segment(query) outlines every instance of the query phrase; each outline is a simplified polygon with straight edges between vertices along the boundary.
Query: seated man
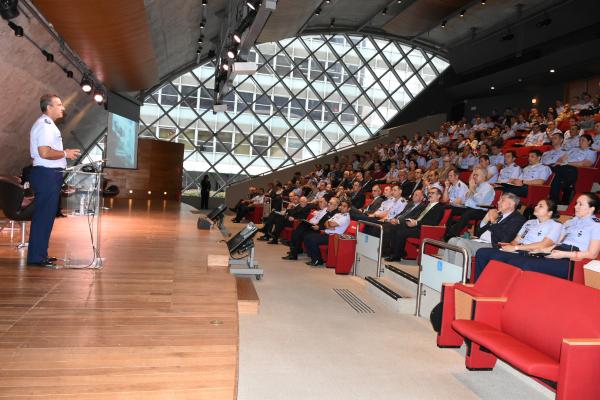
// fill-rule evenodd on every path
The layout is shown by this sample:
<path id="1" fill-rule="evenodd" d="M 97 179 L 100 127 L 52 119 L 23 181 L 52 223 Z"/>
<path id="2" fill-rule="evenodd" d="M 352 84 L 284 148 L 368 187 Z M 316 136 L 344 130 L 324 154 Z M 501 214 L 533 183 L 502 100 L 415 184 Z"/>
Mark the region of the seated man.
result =
<path id="1" fill-rule="evenodd" d="M 371 192 L 373 196 L 373 200 L 371 202 L 367 207 L 362 209 L 353 207 L 350 210 L 350 215 L 353 220 L 357 220 L 363 217 L 368 216 L 376 212 L 381 206 L 386 197 L 382 194 L 381 189 L 379 185 L 374 185 Z M 387 189 L 390 187 L 386 187 L 389 196 L 391 189 Z"/>
<path id="2" fill-rule="evenodd" d="M 324 261 L 322 260 L 319 245 L 327 244 L 329 239 L 329 235 L 334 234 L 344 234 L 350 223 L 350 217 L 348 213 L 350 206 L 349 201 L 341 201 L 338 208 L 339 212 L 326 221 L 324 225 L 325 229 L 323 232 L 316 232 L 305 235 L 304 244 L 306 248 L 308 256 L 312 259 L 305 264 L 315 267 L 323 265 Z M 333 199 L 329 201 L 334 201 Z"/>
<path id="3" fill-rule="evenodd" d="M 457 168 L 452 168 L 448 173 L 448 179 L 446 180 L 443 195 L 443 202 L 444 202 L 452 206 L 460 206 L 464 205 L 466 200 L 466 196 L 469 190 L 468 186 L 463 182 L 459 178 L 459 174 Z"/>
<path id="4" fill-rule="evenodd" d="M 273 209 L 269 215 L 265 220 L 263 227 L 259 231 L 265 234 L 263 236 L 258 238 L 257 240 L 267 241 L 271 239 L 271 233 L 277 221 L 282 219 L 284 220 L 290 210 L 292 210 L 299 205 L 300 201 L 300 197 L 294 193 L 290 191 L 289 197 L 289 201 L 286 206 L 280 209 Z"/>
<path id="5" fill-rule="evenodd" d="M 388 256 L 392 254 L 392 250 L 391 245 L 394 234 L 393 233 L 397 228 L 395 227 L 404 225 L 407 219 L 416 219 L 426 207 L 427 203 L 424 197 L 423 190 L 418 189 L 414 192 L 410 200 L 406 205 L 403 211 L 391 220 L 383 224 L 382 252 L 384 256 Z"/>
<path id="6" fill-rule="evenodd" d="M 516 157 L 516 153 L 513 151 L 508 151 L 504 156 L 504 166 L 500 172 L 497 181 L 497 185 L 503 183 L 507 183 L 514 179 L 518 179 L 521 173 L 521 168 L 515 163 Z"/>
<path id="7" fill-rule="evenodd" d="M 566 152 L 562 147 L 564 135 L 559 131 L 550 136 L 553 149 L 543 153 L 541 160 L 542 164 L 546 165 L 552 168 L 558 161 Z"/>
<path id="8" fill-rule="evenodd" d="M 356 182 L 353 182 L 352 190 L 348 193 L 348 196 L 351 202 L 351 206 L 358 209 L 362 208 L 365 202 L 365 196 L 362 190 L 361 189 L 361 185 L 358 181 L 354 181 Z"/>
<path id="9" fill-rule="evenodd" d="M 541 131 L 539 123 L 535 122 L 531 126 L 531 130 L 524 140 L 523 145 L 526 146 L 541 146 L 544 142 L 545 137 L 545 133 Z"/>
<path id="10" fill-rule="evenodd" d="M 232 221 L 236 223 L 240 223 L 247 213 L 254 207 L 260 205 L 264 204 L 264 189 L 260 188 L 256 193 L 250 200 L 246 201 L 239 202 L 236 208 L 236 217 Z"/>
<path id="11" fill-rule="evenodd" d="M 462 231 L 468 224 L 471 219 L 482 219 L 486 214 L 487 207 L 491 205 L 495 196 L 494 188 L 484 180 L 488 171 L 480 167 L 476 167 L 473 171 L 469 180 L 469 190 L 466 195 L 466 199 L 464 207 L 456 206 L 452 206 L 452 214 L 446 225 L 446 230 L 444 240 L 446 241 L 455 236 L 459 236 Z M 451 216 L 459 216 L 459 220 L 453 220 Z"/>
<path id="12" fill-rule="evenodd" d="M 319 199 L 319 210 L 314 214 L 310 220 L 301 222 L 296 229 L 292 232 L 290 244 L 289 243 L 290 249 L 287 256 L 281 258 L 283 259 L 288 260 L 297 260 L 298 254 L 302 253 L 302 243 L 306 235 L 316 231 L 325 229 L 324 225 L 327 220 L 337 213 L 337 209 L 339 205 L 339 200 L 334 197 L 328 201 L 323 198 Z"/>
<path id="13" fill-rule="evenodd" d="M 391 234 L 391 247 L 393 252 L 391 256 L 384 259 L 389 262 L 400 261 L 405 255 L 405 251 L 406 239 L 411 237 L 418 238 L 420 235 L 422 225 L 430 225 L 437 226 L 443 218 L 445 207 L 440 201 L 442 197 L 442 192 L 436 187 L 432 187 L 429 192 L 428 199 L 429 201 L 427 205 L 415 219 L 405 219 L 404 224 L 399 224 L 393 230 Z"/>
<path id="14" fill-rule="evenodd" d="M 496 166 L 495 165 L 491 165 L 490 162 L 489 156 L 485 155 L 481 155 L 479 158 L 479 166 L 484 169 L 486 170 L 486 181 L 491 184 L 497 183 L 496 182 L 498 178 L 498 170 Z"/>
<path id="15" fill-rule="evenodd" d="M 541 160 L 542 152 L 538 150 L 533 150 L 529 152 L 529 165 L 522 170 L 518 179 L 512 179 L 507 183 L 503 183 L 501 184 L 503 192 L 510 192 L 522 197 L 527 197 L 528 193 L 528 185 L 543 185 L 552 172 L 548 166 L 541 164 Z"/>
<path id="16" fill-rule="evenodd" d="M 391 197 L 384 201 L 379 209 L 371 216 L 366 216 L 356 215 L 358 221 L 367 221 L 378 224 L 382 224 L 391 220 L 403 211 L 407 203 L 405 199 L 401 197 L 401 191 L 399 185 L 394 185 L 391 190 Z M 366 226 L 364 232 L 374 236 L 379 236 L 378 230 L 376 230 L 372 227 Z"/>
<path id="17" fill-rule="evenodd" d="M 593 167 L 597 157 L 596 151 L 592 150 L 591 147 L 593 140 L 590 135 L 584 134 L 579 138 L 580 146 L 572 148 L 558 160 L 554 170 L 556 176 L 551 185 L 550 198 L 556 202 L 560 200 L 560 204 L 568 204 L 573 193 L 578 174 L 577 167 Z M 562 199 L 559 194 L 562 189 Z"/>
<path id="18" fill-rule="evenodd" d="M 519 197 L 512 193 L 502 193 L 496 209 L 490 209 L 481 221 L 475 232 L 478 239 L 474 240 L 458 237 L 451 238 L 448 243 L 466 249 L 468 257 L 472 257 L 476 253 L 478 249 L 485 248 L 498 247 L 498 243 L 508 243 L 514 239 L 522 226 L 525 222 L 525 219 L 517 210 L 520 201 Z M 459 253 L 452 251 L 446 251 L 446 260 L 453 264 L 460 265 L 456 262 L 463 258 Z"/>
<path id="19" fill-rule="evenodd" d="M 287 211 L 284 218 L 277 218 L 274 223 L 273 228 L 269 235 L 272 239 L 267 243 L 272 244 L 278 244 L 278 240 L 283 228 L 287 226 L 291 226 L 295 220 L 303 220 L 307 218 L 309 214 L 313 209 L 314 205 L 310 204 L 305 196 L 301 196 L 299 199 L 299 205 Z"/>

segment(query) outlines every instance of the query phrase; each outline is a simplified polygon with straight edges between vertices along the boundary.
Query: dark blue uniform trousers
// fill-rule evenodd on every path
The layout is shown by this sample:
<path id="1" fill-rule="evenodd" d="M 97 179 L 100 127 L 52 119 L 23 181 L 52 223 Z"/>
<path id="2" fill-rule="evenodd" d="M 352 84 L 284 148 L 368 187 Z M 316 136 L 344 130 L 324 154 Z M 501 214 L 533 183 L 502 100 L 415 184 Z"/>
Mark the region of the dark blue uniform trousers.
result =
<path id="1" fill-rule="evenodd" d="M 306 235 L 304 239 L 304 245 L 306 246 L 307 254 L 311 259 L 311 261 L 318 261 L 322 262 L 325 261 L 321 259 L 321 254 L 319 249 L 319 245 L 328 244 L 329 235 L 325 233 L 320 233 L 314 232 Z"/>
<path id="2" fill-rule="evenodd" d="M 31 187 L 34 194 L 35 206 L 30 229 L 28 253 L 27 261 L 31 263 L 40 263 L 48 257 L 48 248 L 49 240 L 53 225 L 57 212 L 57 206 L 59 201 L 63 175 L 61 168 L 48 168 L 36 166 L 32 170 L 30 178 Z"/>
<path id="3" fill-rule="evenodd" d="M 537 272 L 555 276 L 566 279 L 568 277 L 571 263 L 569 259 L 558 259 L 540 258 L 532 257 L 527 255 L 504 252 L 500 250 L 491 248 L 482 248 L 477 251 L 476 256 L 476 260 L 475 281 L 485 268 L 487 264 L 490 260 L 498 260 L 525 270 Z"/>

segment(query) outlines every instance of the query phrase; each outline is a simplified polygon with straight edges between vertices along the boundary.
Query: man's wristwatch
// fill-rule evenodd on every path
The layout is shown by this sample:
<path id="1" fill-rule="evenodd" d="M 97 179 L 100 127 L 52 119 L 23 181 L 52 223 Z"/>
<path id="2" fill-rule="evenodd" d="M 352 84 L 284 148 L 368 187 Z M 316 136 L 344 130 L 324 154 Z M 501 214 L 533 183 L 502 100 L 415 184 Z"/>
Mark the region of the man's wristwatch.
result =
<path id="1" fill-rule="evenodd" d="M 63 151 L 64 155 L 64 158 L 67 158 L 67 152 L 65 151 Z"/>

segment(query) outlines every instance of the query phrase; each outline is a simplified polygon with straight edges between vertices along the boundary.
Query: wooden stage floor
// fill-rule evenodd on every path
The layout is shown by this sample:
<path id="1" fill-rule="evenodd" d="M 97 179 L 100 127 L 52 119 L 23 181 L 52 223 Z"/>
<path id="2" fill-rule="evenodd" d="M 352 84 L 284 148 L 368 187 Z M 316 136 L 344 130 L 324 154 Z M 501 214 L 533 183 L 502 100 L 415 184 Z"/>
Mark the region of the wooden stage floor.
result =
<path id="1" fill-rule="evenodd" d="M 9 246 L 6 232 L 0 236 L 0 398 L 15 399 L 33 398 L 56 399 L 235 399 L 237 390 L 238 346 L 238 316 L 235 278 L 222 267 L 208 267 L 207 255 L 225 255 L 226 249 L 219 231 L 200 231 L 196 229 L 197 216 L 190 213 L 191 207 L 173 202 L 134 200 L 121 200 L 103 214 L 101 254 L 106 260 L 101 270 L 46 269 L 25 266 L 25 251 Z M 85 218 L 74 216 L 57 220 L 51 240 L 50 255 L 58 257 L 79 252 L 91 255 Z"/>

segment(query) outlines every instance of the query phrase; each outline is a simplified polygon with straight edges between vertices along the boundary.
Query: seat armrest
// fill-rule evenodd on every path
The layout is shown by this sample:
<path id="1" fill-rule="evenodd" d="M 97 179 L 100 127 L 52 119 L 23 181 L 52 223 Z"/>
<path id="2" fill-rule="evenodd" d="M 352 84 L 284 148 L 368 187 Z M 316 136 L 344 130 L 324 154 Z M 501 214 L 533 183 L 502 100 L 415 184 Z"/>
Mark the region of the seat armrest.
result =
<path id="1" fill-rule="evenodd" d="M 529 205 L 536 204 L 541 200 L 549 197 L 550 191 L 550 185 L 528 185 L 527 191 L 529 192 L 527 197 Z"/>
<path id="2" fill-rule="evenodd" d="M 559 379 L 557 383 L 557 399 L 587 399 L 591 400 L 600 398 L 600 385 L 598 385 L 598 365 L 600 365 L 600 338 L 564 338 L 561 347 L 559 371 Z"/>
<path id="3" fill-rule="evenodd" d="M 471 319 L 487 324 L 495 328 L 500 330 L 501 325 L 500 323 L 502 311 L 507 300 L 505 297 L 474 297 L 472 301 L 472 311 Z"/>
<path id="4" fill-rule="evenodd" d="M 424 224 L 421 228 L 420 237 L 421 239 L 426 238 L 437 240 L 441 240 L 442 239 L 445 232 L 445 227 L 425 225 Z"/>

